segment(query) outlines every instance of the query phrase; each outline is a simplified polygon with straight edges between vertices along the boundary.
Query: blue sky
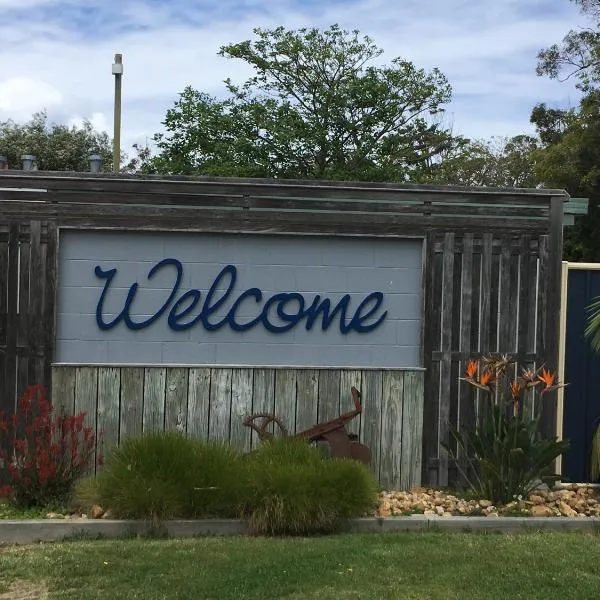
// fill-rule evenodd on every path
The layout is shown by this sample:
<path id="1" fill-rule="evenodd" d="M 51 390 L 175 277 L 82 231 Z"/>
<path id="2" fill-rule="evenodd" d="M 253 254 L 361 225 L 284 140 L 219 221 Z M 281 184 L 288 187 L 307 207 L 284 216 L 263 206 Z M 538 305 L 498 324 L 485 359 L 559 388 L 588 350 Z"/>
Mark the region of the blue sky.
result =
<path id="1" fill-rule="evenodd" d="M 160 129 L 164 114 L 187 84 L 217 96 L 224 91 L 222 79 L 242 80 L 250 73 L 242 64 L 216 56 L 220 45 L 251 38 L 253 27 L 285 26 L 292 28 L 307 26 L 326 27 L 333 23 L 368 34 L 384 50 L 383 63 L 399 55 L 426 69 L 437 67 L 447 76 L 453 88 L 453 100 L 445 118 L 454 131 L 476 139 L 533 132 L 528 120 L 531 108 L 540 101 L 557 107 L 576 106 L 578 98 L 573 82 L 562 83 L 535 76 L 537 50 L 560 41 L 569 29 L 588 25 L 569 0 L 328 0 L 119 0 L 0 0 L 0 119 L 27 120 L 35 110 L 45 109 L 54 120 L 79 123 L 84 117 L 110 133 L 112 126 L 113 79 L 110 69 L 115 52 L 124 54 L 123 147 L 128 150 L 134 142 L 143 143 Z"/>

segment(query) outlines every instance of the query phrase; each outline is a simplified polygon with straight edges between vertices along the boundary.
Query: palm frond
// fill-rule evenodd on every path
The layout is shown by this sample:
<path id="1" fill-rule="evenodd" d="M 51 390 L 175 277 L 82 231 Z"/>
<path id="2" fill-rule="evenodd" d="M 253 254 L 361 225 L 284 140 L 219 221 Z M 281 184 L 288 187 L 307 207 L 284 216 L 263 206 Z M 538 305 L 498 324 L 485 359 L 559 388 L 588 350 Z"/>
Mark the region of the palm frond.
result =
<path id="1" fill-rule="evenodd" d="M 597 297 L 587 309 L 588 312 L 587 325 L 585 332 L 585 336 L 591 338 L 590 341 L 592 347 L 596 352 L 600 352 L 600 297 Z"/>

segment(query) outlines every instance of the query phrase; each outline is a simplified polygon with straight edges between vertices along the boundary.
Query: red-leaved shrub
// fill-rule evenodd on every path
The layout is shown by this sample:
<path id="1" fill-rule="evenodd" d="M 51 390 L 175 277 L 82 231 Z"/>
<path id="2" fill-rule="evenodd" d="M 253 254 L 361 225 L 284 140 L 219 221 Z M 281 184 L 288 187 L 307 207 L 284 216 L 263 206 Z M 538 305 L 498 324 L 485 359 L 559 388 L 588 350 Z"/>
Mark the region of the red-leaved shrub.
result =
<path id="1" fill-rule="evenodd" d="M 5 493 L 10 489 L 10 499 L 21 507 L 46 506 L 66 502 L 74 482 L 94 466 L 97 438 L 93 428 L 84 425 L 86 414 L 70 415 L 56 415 L 47 397 L 46 389 L 41 385 L 33 385 L 28 387 L 18 401 L 16 413 L 9 416 L 0 412 L 0 462 L 3 466 L 2 471 L 6 472 L 9 485 L 4 489 Z M 98 457 L 98 464 L 102 464 L 102 457 Z"/>

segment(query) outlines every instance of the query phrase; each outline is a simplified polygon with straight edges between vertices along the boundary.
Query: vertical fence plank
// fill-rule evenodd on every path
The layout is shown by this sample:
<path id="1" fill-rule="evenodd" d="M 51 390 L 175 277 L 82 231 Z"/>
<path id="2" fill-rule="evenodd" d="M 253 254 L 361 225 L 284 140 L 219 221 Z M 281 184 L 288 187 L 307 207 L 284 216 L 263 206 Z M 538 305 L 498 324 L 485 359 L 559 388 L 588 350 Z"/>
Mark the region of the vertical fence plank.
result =
<path id="1" fill-rule="evenodd" d="M 318 418 L 319 422 L 324 422 L 339 416 L 340 382 L 340 370 L 334 369 L 323 369 L 319 371 L 319 391 Z"/>
<path id="2" fill-rule="evenodd" d="M 98 369 L 94 367 L 77 367 L 75 379 L 75 414 L 86 413 L 85 424 L 97 430 L 98 390 Z M 92 475 L 95 471 L 95 462 L 96 456 L 94 452 L 93 464 L 86 472 Z"/>
<path id="3" fill-rule="evenodd" d="M 520 358 L 520 362 L 524 362 L 524 356 L 528 350 L 528 328 L 530 317 L 529 311 L 530 307 L 530 297 L 532 289 L 532 284 L 535 286 L 535 280 L 532 281 L 532 274 L 530 268 L 530 236 L 526 235 L 521 235 L 519 242 L 519 268 L 518 301 L 517 352 Z M 533 291 L 535 294 L 535 288 L 534 286 Z M 521 366 L 526 366 L 522 363 Z"/>
<path id="4" fill-rule="evenodd" d="M 119 443 L 120 413 L 121 371 L 119 368 L 111 367 L 100 367 L 98 370 L 98 388 L 97 429 L 97 433 L 100 437 L 97 449 L 98 454 L 106 455 Z"/>
<path id="5" fill-rule="evenodd" d="M 255 369 L 253 381 L 253 400 L 252 413 L 266 413 L 273 414 L 275 406 L 275 370 L 271 369 Z M 260 443 L 258 436 L 253 430 L 251 433 L 251 447 L 256 448 Z M 267 430 L 273 434 L 274 429 L 272 426 Z"/>
<path id="6" fill-rule="evenodd" d="M 19 253 L 18 266 L 19 280 L 18 284 L 17 323 L 17 397 L 21 396 L 29 384 L 39 383 L 30 379 L 29 369 L 31 350 L 30 346 L 31 340 L 29 334 L 32 324 L 32 320 L 29 310 L 30 264 L 30 248 L 31 238 L 24 239 L 24 228 L 21 224 L 19 234 L 18 255 Z"/>
<path id="7" fill-rule="evenodd" d="M 426 240 L 426 251 L 424 285 L 425 312 L 423 341 L 424 345 L 425 363 L 427 367 L 426 374 L 424 417 L 428 425 L 424 433 L 423 445 L 426 458 L 424 477 L 430 486 L 437 486 L 438 472 L 438 448 L 440 381 L 440 360 L 434 360 L 433 353 L 440 349 L 441 333 L 441 288 L 443 265 L 442 254 L 435 249 L 436 237 L 435 233 L 429 233 Z M 361 432 L 364 420 L 364 416 L 361 422 Z"/>
<path id="8" fill-rule="evenodd" d="M 423 393 L 424 373 L 419 371 L 405 371 L 404 376 L 404 387 L 402 421 L 402 445 L 401 484 L 402 490 L 421 485 L 422 461 L 423 404 Z"/>
<path id="9" fill-rule="evenodd" d="M 120 413 L 120 430 L 119 437 L 121 441 L 123 438 L 141 435 L 143 430 L 144 379 L 145 372 L 144 368 L 138 367 L 123 367 L 121 370 L 121 390 Z"/>
<path id="10" fill-rule="evenodd" d="M 229 441 L 231 414 L 231 395 L 232 369 L 211 369 L 211 376 L 209 426 L 209 438 L 216 441 L 225 442 Z"/>
<path id="11" fill-rule="evenodd" d="M 252 413 L 253 372 L 252 369 L 234 369 L 232 375 L 231 410 L 231 420 L 230 443 L 234 446 L 243 451 L 249 451 L 251 443 L 251 433 L 250 429 L 244 425 L 244 418 Z"/>
<path id="12" fill-rule="evenodd" d="M 19 260 L 19 225 L 12 222 L 9 226 L 8 261 L 8 272 L 7 276 L 8 286 L 6 343 L 6 367 L 4 393 L 0 399 L 0 409 L 5 410 L 11 415 L 15 408 L 16 392 L 17 360 L 18 314 L 17 296 L 15 292 L 18 288 L 19 282 L 18 274 Z"/>
<path id="13" fill-rule="evenodd" d="M 501 353 L 509 353 L 513 350 L 512 345 L 511 332 L 512 334 L 511 322 L 514 321 L 514 312 L 517 308 L 510 305 L 511 297 L 511 241 L 509 237 L 504 237 L 501 242 L 500 261 L 499 267 L 500 271 L 499 310 L 499 330 L 498 351 Z"/>
<path id="14" fill-rule="evenodd" d="M 275 375 L 275 399 L 274 412 L 284 423 L 290 433 L 296 432 L 296 415 L 297 393 L 297 387 L 296 370 L 292 369 L 277 369 Z"/>
<path id="15" fill-rule="evenodd" d="M 491 350 L 491 304 L 492 270 L 493 234 L 483 234 L 481 265 L 481 284 L 480 288 L 481 292 L 480 329 L 480 346 L 479 351 L 483 354 L 488 354 Z"/>
<path id="16" fill-rule="evenodd" d="M 211 378 L 211 368 L 193 368 L 189 371 L 188 394 L 187 435 L 202 440 L 207 440 L 209 428 L 209 413 Z"/>
<path id="17" fill-rule="evenodd" d="M 383 489 L 390 490 L 396 490 L 403 489 L 405 474 L 403 470 L 402 451 L 403 429 L 402 425 L 404 396 L 404 375 L 402 371 L 385 371 L 382 376 L 382 385 L 381 408 L 382 417 L 379 444 L 381 449 L 380 454 L 379 482 Z"/>
<path id="18" fill-rule="evenodd" d="M 41 221 L 30 221 L 30 283 L 29 287 L 27 333 L 29 355 L 28 378 L 30 382 L 42 383 L 44 375 L 44 321 L 43 317 L 44 273 L 44 266 L 42 262 L 41 233 Z"/>
<path id="19" fill-rule="evenodd" d="M 448 454 L 442 444 L 448 443 L 449 439 L 450 396 L 448 392 L 452 384 L 451 378 L 452 374 L 452 362 L 451 358 L 452 342 L 453 289 L 454 267 L 454 233 L 446 233 L 444 237 L 443 269 L 442 282 L 442 325 L 441 346 L 442 356 L 440 384 L 441 388 L 439 418 L 439 441 L 440 445 L 438 449 L 439 460 L 438 479 L 438 485 L 444 487 L 448 486 Z"/>
<path id="20" fill-rule="evenodd" d="M 52 405 L 56 415 L 70 415 L 74 414 L 75 406 L 75 391 L 76 367 L 54 367 L 52 374 Z"/>
<path id="21" fill-rule="evenodd" d="M 380 469 L 381 441 L 380 437 L 382 413 L 382 371 L 362 371 L 362 387 L 363 415 L 360 440 L 371 449 L 372 457 L 372 469 L 377 478 L 379 477 Z"/>
<path id="22" fill-rule="evenodd" d="M 183 434 L 186 432 L 187 424 L 188 380 L 188 368 L 168 368 L 166 372 L 165 413 L 165 429 L 178 431 Z"/>
<path id="23" fill-rule="evenodd" d="M 465 356 L 465 360 L 459 363 L 458 370 L 460 376 L 464 373 L 469 356 L 474 349 L 472 342 L 473 305 L 478 299 L 478 290 L 474 285 L 474 235 L 466 233 L 463 239 L 462 268 L 461 273 L 460 324 L 459 347 L 461 354 Z M 475 422 L 475 409 L 472 392 L 469 385 L 459 379 L 458 384 L 459 393 L 458 404 L 458 426 L 460 430 L 471 430 Z M 457 447 L 458 459 L 462 464 L 466 458 L 462 456 L 461 449 Z M 460 477 L 457 472 L 457 479 Z"/>
<path id="24" fill-rule="evenodd" d="M 161 431 L 164 429 L 165 403 L 166 368 L 161 368 L 152 367 L 145 369 L 144 382 L 144 392 L 142 431 L 145 432 Z"/>
<path id="25" fill-rule="evenodd" d="M 297 371 L 296 420 L 296 431 L 302 431 L 308 429 L 317 423 L 318 418 L 317 414 L 319 390 L 319 371 L 315 369 L 303 369 Z"/>
<path id="26" fill-rule="evenodd" d="M 9 257 L 9 248 L 8 241 L 0 240 L 0 347 L 7 348 L 8 301 L 9 288 L 8 283 Z M 9 397 L 7 386 L 7 352 L 0 352 L 0 412 L 9 410 Z"/>
<path id="27" fill-rule="evenodd" d="M 350 388 L 355 387 L 360 393 L 362 383 L 360 370 L 342 370 L 340 376 L 340 413 L 344 414 L 351 411 L 355 408 Z M 360 432 L 361 420 L 361 415 L 359 415 L 348 423 L 346 427 L 349 433 L 359 436 Z"/>
<path id="28" fill-rule="evenodd" d="M 45 381 L 50 382 L 51 367 L 54 353 L 55 333 L 55 309 L 57 277 L 57 267 L 58 235 L 56 223 L 50 221 L 47 225 L 46 259 L 44 276 L 45 280 L 44 287 L 44 365 Z"/>

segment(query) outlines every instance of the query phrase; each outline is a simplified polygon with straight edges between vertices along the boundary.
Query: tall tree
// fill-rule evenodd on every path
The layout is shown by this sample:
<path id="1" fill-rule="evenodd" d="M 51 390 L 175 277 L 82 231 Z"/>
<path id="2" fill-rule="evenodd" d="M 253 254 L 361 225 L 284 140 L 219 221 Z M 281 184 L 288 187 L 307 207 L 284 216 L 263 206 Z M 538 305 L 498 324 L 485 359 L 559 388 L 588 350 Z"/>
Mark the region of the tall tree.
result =
<path id="1" fill-rule="evenodd" d="M 537 106 L 532 113 L 532 120 L 538 129 L 541 139 L 551 142 L 536 154 L 536 169 L 539 179 L 548 187 L 554 187 L 567 190 L 572 196 L 589 198 L 588 215 L 577 219 L 575 226 L 566 229 L 564 255 L 567 260 L 592 262 L 600 260 L 600 89 L 589 93 L 582 100 L 578 109 L 561 111 L 549 109 L 544 105 Z"/>
<path id="2" fill-rule="evenodd" d="M 536 187 L 538 182 L 535 171 L 535 153 L 539 145 L 538 139 L 525 135 L 519 135 L 511 138 L 494 138 L 488 141 L 470 141 L 446 153 L 431 168 L 426 182 L 449 185 L 482 186 L 489 187 Z"/>
<path id="3" fill-rule="evenodd" d="M 85 121 L 81 127 L 50 123 L 45 112 L 35 113 L 29 122 L 22 125 L 11 120 L 0 122 L 0 155 L 7 156 L 9 168 L 20 169 L 22 164 L 21 156 L 27 154 L 36 156 L 37 165 L 40 170 L 59 171 L 89 171 L 88 157 L 92 154 L 100 154 L 103 158 L 104 168 L 110 169 L 112 157 L 111 141 L 106 133 L 96 132 L 90 122 Z"/>
<path id="4" fill-rule="evenodd" d="M 345 31 L 335 25 L 326 30 L 310 29 L 287 30 L 282 27 L 269 30 L 254 29 L 257 38 L 222 47 L 219 54 L 224 57 L 243 61 L 252 67 L 255 75 L 240 85 L 225 79 L 227 98 L 219 99 L 187 86 L 164 120 L 166 133 L 155 136 L 159 155 L 142 161 L 145 171 L 155 172 L 241 176 L 362 180 L 420 180 L 430 160 L 460 142 L 440 123 L 440 116 L 451 97 L 451 87 L 438 69 L 428 72 L 401 58 L 395 58 L 383 66 L 375 64 L 382 52 L 369 37 L 362 37 L 358 31 Z"/>
<path id="5" fill-rule="evenodd" d="M 600 261 L 600 22 L 600 0 L 571 0 L 579 7 L 583 15 L 588 18 L 591 24 L 589 28 L 569 31 L 560 45 L 556 44 L 538 54 L 537 74 L 560 80 L 575 78 L 583 96 L 577 109 L 565 110 L 550 108 L 541 103 L 532 110 L 531 120 L 536 126 L 544 147 L 537 155 L 536 173 L 546 186 L 564 188 L 573 196 L 589 197 L 588 216 L 577 219 L 575 226 L 568 229 L 565 236 L 565 258 L 571 260 Z"/>
<path id="6" fill-rule="evenodd" d="M 563 39 L 562 44 L 555 44 L 550 47 L 539 52 L 538 59 L 537 73 L 554 79 L 563 80 L 573 77 L 578 79 L 578 87 L 584 91 L 588 91 L 595 86 L 600 79 L 600 0 L 570 0 L 579 7 L 580 11 L 591 23 L 590 27 L 577 30 L 570 30 Z"/>

